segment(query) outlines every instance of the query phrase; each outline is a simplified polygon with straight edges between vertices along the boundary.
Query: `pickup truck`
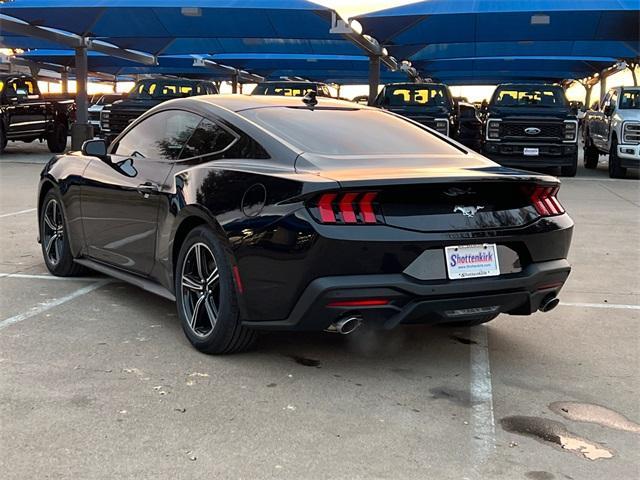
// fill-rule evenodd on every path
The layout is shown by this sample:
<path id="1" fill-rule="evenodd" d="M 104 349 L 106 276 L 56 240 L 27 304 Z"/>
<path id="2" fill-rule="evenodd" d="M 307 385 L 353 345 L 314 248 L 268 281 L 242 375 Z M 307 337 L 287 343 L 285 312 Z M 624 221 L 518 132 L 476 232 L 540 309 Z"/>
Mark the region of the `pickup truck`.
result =
<path id="1" fill-rule="evenodd" d="M 219 93 L 215 84 L 209 81 L 195 80 L 167 77 L 155 77 L 139 80 L 124 98 L 104 107 L 101 112 L 100 123 L 100 135 L 109 143 L 114 139 L 131 123 L 141 115 L 153 107 L 163 102 L 171 99 Z"/>
<path id="2" fill-rule="evenodd" d="M 310 91 L 315 92 L 317 96 L 328 97 L 332 97 L 331 91 L 326 84 L 317 82 L 301 81 L 266 81 L 256 85 L 251 95 L 274 95 L 285 96 L 304 97 Z"/>
<path id="3" fill-rule="evenodd" d="M 435 130 L 444 135 L 457 138 L 459 126 L 459 110 L 457 104 L 446 85 L 437 83 L 392 83 L 384 86 L 374 102 L 374 106 L 399 114 Z"/>
<path id="4" fill-rule="evenodd" d="M 501 84 L 495 90 L 484 114 L 482 154 L 502 165 L 526 168 L 560 167 L 562 176 L 575 176 L 577 172 L 578 144 L 578 121 L 575 113 L 567 101 L 563 88 L 555 84 Z"/>
<path id="5" fill-rule="evenodd" d="M 45 100 L 39 90 L 37 82 L 33 77 L 19 74 L 1 74 L 0 79 L 0 154 L 4 151 L 8 141 L 19 141 L 30 142 L 36 140 L 46 140 L 49 150 L 53 153 L 61 153 L 66 149 L 69 126 L 69 103 Z"/>
<path id="6" fill-rule="evenodd" d="M 585 118 L 583 131 L 584 139 L 584 163 L 586 168 L 596 168 L 600 154 L 609 154 L 609 174 L 611 178 L 624 178 L 628 168 L 640 168 L 640 87 L 617 87 L 609 90 L 598 109 L 588 111 Z"/>

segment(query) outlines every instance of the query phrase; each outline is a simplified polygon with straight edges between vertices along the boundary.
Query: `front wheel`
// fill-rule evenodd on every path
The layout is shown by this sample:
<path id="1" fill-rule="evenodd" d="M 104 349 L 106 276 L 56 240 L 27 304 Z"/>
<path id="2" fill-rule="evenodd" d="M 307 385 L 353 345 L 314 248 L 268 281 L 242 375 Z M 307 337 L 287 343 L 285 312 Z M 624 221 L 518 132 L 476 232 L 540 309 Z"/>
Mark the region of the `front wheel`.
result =
<path id="1" fill-rule="evenodd" d="M 207 354 L 222 354 L 239 352 L 249 349 L 256 340 L 256 332 L 241 326 L 236 288 L 230 254 L 221 241 L 211 229 L 201 225 L 190 232 L 181 247 L 175 271 L 175 288 L 178 313 L 184 333 L 195 348 Z"/>
<path id="2" fill-rule="evenodd" d="M 627 169 L 620 165 L 620 159 L 618 156 L 618 143 L 616 138 L 614 137 L 611 142 L 611 146 L 609 156 L 609 174 L 610 178 L 625 178 Z"/>
<path id="3" fill-rule="evenodd" d="M 56 122 L 52 130 L 47 137 L 47 145 L 51 153 L 62 153 L 66 149 L 67 143 L 68 129 L 66 124 L 61 122 Z"/>
<path id="4" fill-rule="evenodd" d="M 0 118 L 0 153 L 3 153 L 5 148 L 7 144 L 7 139 L 4 130 L 4 126 L 2 125 L 2 121 Z"/>
<path id="5" fill-rule="evenodd" d="M 84 268 L 75 263 L 71 251 L 68 234 L 60 197 L 55 190 L 49 190 L 44 199 L 40 213 L 39 223 L 41 246 L 46 267 L 53 275 L 63 277 L 79 275 L 84 272 Z"/>
<path id="6" fill-rule="evenodd" d="M 593 169 L 597 168 L 599 157 L 599 152 L 595 146 L 591 142 L 588 136 L 585 141 L 584 158 L 584 164 L 585 168 L 589 169 Z"/>
<path id="7" fill-rule="evenodd" d="M 575 177 L 577 173 L 578 160 L 578 156 L 577 153 L 573 155 L 570 165 L 561 167 L 561 176 L 568 177 Z"/>

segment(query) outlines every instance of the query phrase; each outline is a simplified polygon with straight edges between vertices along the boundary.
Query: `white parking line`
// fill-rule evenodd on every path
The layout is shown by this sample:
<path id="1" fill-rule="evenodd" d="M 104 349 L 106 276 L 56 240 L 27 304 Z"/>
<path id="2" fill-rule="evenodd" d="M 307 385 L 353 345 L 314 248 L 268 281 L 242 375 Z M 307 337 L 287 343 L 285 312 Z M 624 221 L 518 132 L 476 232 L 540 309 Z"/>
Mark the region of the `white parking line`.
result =
<path id="1" fill-rule="evenodd" d="M 470 343 L 470 392 L 471 406 L 472 446 L 471 451 L 473 466 L 477 468 L 484 463 L 494 452 L 496 447 L 495 436 L 495 425 L 493 405 L 491 372 L 488 343 L 487 327 L 483 325 L 470 330 L 470 338 L 474 343 Z"/>
<path id="2" fill-rule="evenodd" d="M 32 209 L 28 209 L 10 213 L 4 214 L 0 214 L 0 218 L 1 218 L 18 215 L 26 213 L 30 213 L 35 211 L 38 209 L 34 208 L 30 208 Z"/>
<path id="3" fill-rule="evenodd" d="M 578 307 L 585 308 L 593 308 L 616 309 L 623 309 L 640 310 L 640 305 L 620 304 L 598 303 L 583 303 L 561 302 L 560 306 Z"/>
<path id="4" fill-rule="evenodd" d="M 44 302 L 28 311 L 0 321 L 0 330 L 46 311 L 91 292 L 109 283 L 112 280 L 102 280 L 85 287 L 79 289 L 65 296 Z"/>
<path id="5" fill-rule="evenodd" d="M 32 274 L 10 273 L 0 273 L 0 278 L 9 278 L 32 279 L 45 280 L 68 281 L 95 281 L 100 279 L 96 277 L 59 277 L 51 275 L 45 274 Z"/>

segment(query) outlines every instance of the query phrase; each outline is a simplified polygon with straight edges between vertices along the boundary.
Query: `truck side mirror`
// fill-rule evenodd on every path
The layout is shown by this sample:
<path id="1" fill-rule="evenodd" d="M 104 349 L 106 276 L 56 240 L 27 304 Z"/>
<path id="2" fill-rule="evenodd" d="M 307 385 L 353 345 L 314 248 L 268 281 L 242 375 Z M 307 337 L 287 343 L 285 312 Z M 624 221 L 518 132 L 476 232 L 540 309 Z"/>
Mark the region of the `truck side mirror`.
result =
<path id="1" fill-rule="evenodd" d="M 614 109 L 613 105 L 610 104 L 605 106 L 603 111 L 606 116 L 610 116 L 613 114 L 614 110 Z"/>
<path id="2" fill-rule="evenodd" d="M 108 159 L 107 152 L 107 145 L 104 139 L 92 139 L 84 142 L 81 149 L 81 153 L 86 156 L 92 156 L 97 157 L 103 160 Z"/>

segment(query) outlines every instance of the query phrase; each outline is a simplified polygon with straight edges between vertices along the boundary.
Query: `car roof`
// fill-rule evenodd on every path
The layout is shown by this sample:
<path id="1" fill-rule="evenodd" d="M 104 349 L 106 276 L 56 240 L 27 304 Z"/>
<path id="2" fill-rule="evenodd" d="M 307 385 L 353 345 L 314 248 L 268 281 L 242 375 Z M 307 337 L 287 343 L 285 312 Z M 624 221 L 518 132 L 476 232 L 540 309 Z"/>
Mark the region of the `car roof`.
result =
<path id="1" fill-rule="evenodd" d="M 237 112 L 244 110 L 256 108 L 277 107 L 306 107 L 301 97 L 296 97 L 261 95 L 252 96 L 236 94 L 226 95 L 204 95 L 181 99 L 181 101 L 188 102 L 201 102 L 206 103 L 232 111 Z M 323 97 L 318 96 L 316 108 L 334 108 L 359 109 L 370 108 L 352 102 Z"/>

